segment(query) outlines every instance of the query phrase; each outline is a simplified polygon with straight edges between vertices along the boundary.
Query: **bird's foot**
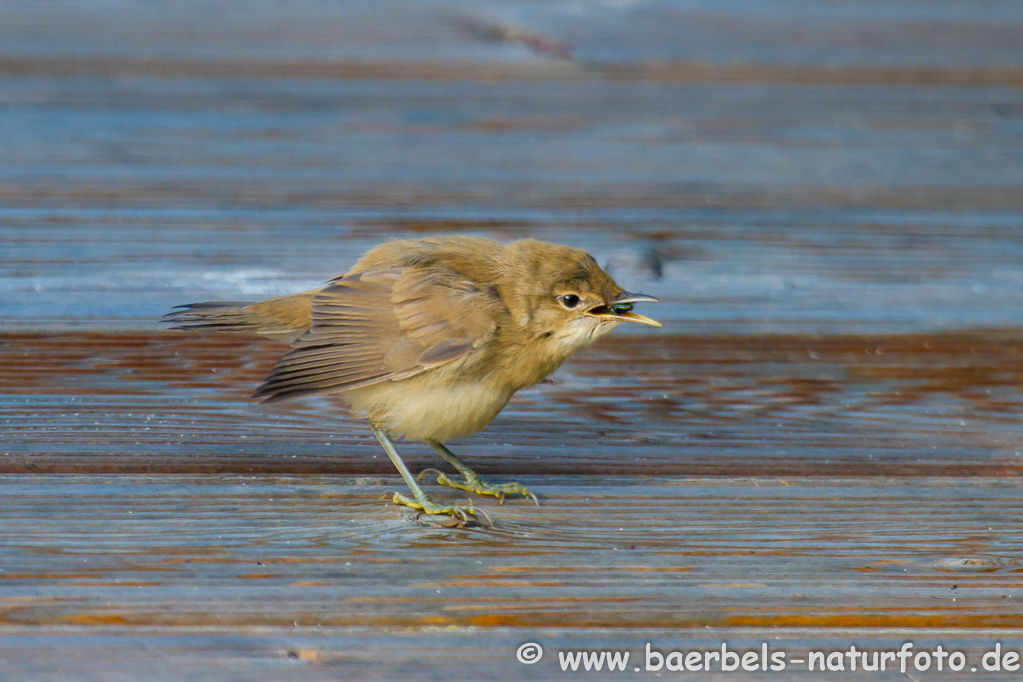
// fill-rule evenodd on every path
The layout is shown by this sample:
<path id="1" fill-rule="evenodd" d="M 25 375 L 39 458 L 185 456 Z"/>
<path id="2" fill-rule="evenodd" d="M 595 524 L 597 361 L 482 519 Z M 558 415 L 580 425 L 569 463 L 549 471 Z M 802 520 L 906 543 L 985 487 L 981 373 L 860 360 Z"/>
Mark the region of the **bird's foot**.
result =
<path id="1" fill-rule="evenodd" d="M 470 504 L 463 506 L 451 504 L 438 504 L 426 497 L 414 498 L 395 492 L 392 499 L 395 504 L 407 506 L 429 515 L 446 516 L 450 518 L 453 523 L 444 523 L 443 525 L 461 528 L 478 522 L 477 513 L 486 518 L 488 526 L 493 526 L 491 519 L 483 510 L 478 510 Z"/>
<path id="2" fill-rule="evenodd" d="M 537 497 L 524 486 L 516 482 L 512 482 L 501 484 L 493 484 L 486 481 L 481 477 L 473 472 L 468 473 L 463 480 L 452 479 L 444 473 L 435 469 L 426 469 L 419 474 L 416 480 L 421 480 L 424 475 L 431 474 L 436 475 L 436 483 L 473 493 L 498 497 L 499 504 L 503 504 L 506 495 L 518 494 L 531 499 L 539 506 Z"/>

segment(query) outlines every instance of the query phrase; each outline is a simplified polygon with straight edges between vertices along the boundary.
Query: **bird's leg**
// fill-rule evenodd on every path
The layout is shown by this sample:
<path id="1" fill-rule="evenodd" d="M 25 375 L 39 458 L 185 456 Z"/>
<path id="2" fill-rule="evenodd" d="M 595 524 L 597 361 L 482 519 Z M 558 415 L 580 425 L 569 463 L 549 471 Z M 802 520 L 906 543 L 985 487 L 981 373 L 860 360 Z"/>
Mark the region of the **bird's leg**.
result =
<path id="1" fill-rule="evenodd" d="M 520 494 L 531 499 L 539 506 L 536 496 L 524 486 L 516 482 L 511 482 L 503 484 L 492 484 L 486 481 L 475 472 L 459 460 L 448 448 L 438 441 L 427 441 L 436 452 L 464 476 L 464 481 L 453 480 L 443 473 L 436 470 L 429 469 L 419 474 L 419 478 L 428 473 L 436 473 L 437 483 L 478 494 L 496 496 L 502 505 L 506 494 Z"/>
<path id="2" fill-rule="evenodd" d="M 469 521 L 471 517 L 475 517 L 476 511 L 473 506 L 444 505 L 436 503 L 429 499 L 410 472 L 401 458 L 387 433 L 371 425 L 370 428 L 409 487 L 412 493 L 412 498 L 397 492 L 392 497 L 393 503 L 403 505 L 418 509 L 428 514 L 448 515 L 459 518 L 465 523 Z"/>

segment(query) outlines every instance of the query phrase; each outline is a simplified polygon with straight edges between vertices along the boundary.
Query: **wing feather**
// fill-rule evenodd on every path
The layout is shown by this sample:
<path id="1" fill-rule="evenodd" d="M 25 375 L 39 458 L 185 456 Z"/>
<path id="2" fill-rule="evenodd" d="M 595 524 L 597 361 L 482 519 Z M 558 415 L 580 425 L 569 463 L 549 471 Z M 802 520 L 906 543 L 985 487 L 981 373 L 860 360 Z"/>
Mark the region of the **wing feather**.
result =
<path id="1" fill-rule="evenodd" d="M 432 265 L 372 270 L 338 277 L 313 297 L 311 304 L 311 325 L 281 360 L 253 396 L 271 402 L 300 396 L 349 390 L 379 382 L 406 378 L 458 359 L 484 343 L 493 335 L 503 305 L 495 293 L 446 266 Z"/>

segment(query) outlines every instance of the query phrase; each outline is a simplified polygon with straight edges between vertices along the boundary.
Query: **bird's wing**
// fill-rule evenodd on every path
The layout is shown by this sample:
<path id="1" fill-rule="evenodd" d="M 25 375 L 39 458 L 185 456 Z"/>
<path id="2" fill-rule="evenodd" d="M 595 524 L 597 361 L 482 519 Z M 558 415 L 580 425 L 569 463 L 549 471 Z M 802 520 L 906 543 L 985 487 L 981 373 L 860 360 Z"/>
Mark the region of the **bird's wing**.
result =
<path id="1" fill-rule="evenodd" d="M 270 402 L 306 395 L 343 391 L 387 380 L 403 379 L 462 357 L 488 340 L 496 329 L 496 318 L 503 306 L 495 293 L 446 266 L 433 265 L 371 270 L 339 277 L 312 299 L 310 328 L 295 342 L 254 395 Z"/>

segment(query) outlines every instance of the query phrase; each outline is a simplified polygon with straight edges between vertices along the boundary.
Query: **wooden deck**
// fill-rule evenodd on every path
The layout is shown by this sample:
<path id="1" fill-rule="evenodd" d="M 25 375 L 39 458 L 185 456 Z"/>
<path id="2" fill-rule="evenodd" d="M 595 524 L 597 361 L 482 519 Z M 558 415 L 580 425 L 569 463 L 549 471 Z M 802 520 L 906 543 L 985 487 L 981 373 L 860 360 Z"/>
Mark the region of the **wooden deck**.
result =
<path id="1" fill-rule="evenodd" d="M 994 646 L 1023 651 L 1023 12 L 1018 3 L 900 2 L 536 3 L 152 3 L 51 1 L 0 4 L 0 676 L 0 680 L 502 679 L 637 678 L 846 680 L 1019 679 L 1018 672 L 970 672 Z M 506 240 L 529 236 L 585 247 L 626 286 L 660 296 L 663 330 L 621 330 L 567 363 L 551 382 L 522 392 L 487 430 L 451 447 L 486 476 L 528 484 L 542 503 L 482 501 L 494 528 L 444 529 L 423 524 L 386 500 L 401 481 L 365 427 L 322 398 L 262 407 L 248 397 L 283 349 L 260 338 L 193 336 L 161 330 L 156 320 L 173 305 L 200 300 L 261 298 L 311 287 L 348 267 L 365 249 L 389 237 L 468 232 Z M 897 650 L 905 643 L 966 653 L 965 671 L 810 672 L 794 662 L 782 672 L 643 671 L 646 643 L 660 651 L 769 648 L 800 660 L 810 651 Z M 626 673 L 562 672 L 558 652 L 604 649 L 631 652 Z M 440 464 L 425 445 L 398 444 L 413 471 Z M 515 660 L 521 644 L 540 642 L 547 653 L 532 667 Z"/>

